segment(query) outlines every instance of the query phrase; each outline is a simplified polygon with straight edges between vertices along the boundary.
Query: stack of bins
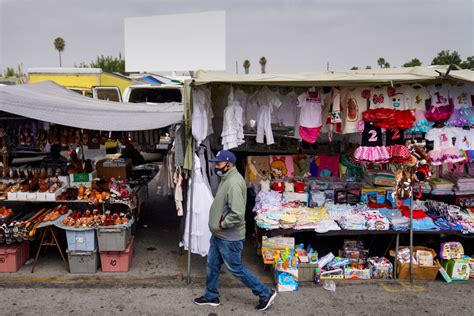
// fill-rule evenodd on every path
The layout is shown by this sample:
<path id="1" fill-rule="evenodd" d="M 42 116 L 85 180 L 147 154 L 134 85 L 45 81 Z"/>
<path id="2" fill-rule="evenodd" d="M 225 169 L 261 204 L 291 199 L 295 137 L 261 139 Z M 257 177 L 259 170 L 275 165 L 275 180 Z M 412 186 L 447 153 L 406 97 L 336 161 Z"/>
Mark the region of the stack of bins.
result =
<path id="1" fill-rule="evenodd" d="M 131 227 L 121 226 L 119 227 L 99 227 L 97 231 L 100 256 L 101 260 L 102 272 L 127 272 L 129 271 L 133 255 L 134 243 L 134 239 L 131 235 Z"/>
<path id="2" fill-rule="evenodd" d="M 97 247 L 97 241 L 94 229 L 89 229 L 87 230 L 66 230 L 66 234 L 68 246 L 67 250 L 70 273 L 79 274 L 91 274 L 96 273 L 99 265 Z"/>

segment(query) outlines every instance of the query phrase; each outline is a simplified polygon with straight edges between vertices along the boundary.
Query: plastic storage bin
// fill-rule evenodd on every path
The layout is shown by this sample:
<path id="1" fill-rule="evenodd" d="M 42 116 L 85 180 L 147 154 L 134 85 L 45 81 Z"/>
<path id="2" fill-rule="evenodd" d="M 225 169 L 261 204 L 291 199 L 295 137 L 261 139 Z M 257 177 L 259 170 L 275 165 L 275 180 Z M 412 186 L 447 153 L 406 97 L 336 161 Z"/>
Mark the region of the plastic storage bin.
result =
<path id="1" fill-rule="evenodd" d="M 13 273 L 18 271 L 25 263 L 29 257 L 29 244 L 28 240 L 18 244 L 10 245 L 4 245 L 0 247 L 0 273 Z"/>
<path id="2" fill-rule="evenodd" d="M 442 265 L 454 282 L 455 281 L 469 280 L 470 272 L 471 274 L 470 268 L 469 261 L 464 259 L 450 259 L 452 260 L 444 261 Z"/>
<path id="3" fill-rule="evenodd" d="M 100 251 L 100 257 L 102 269 L 103 272 L 128 272 L 130 268 L 132 260 L 134 249 L 134 239 L 132 236 L 127 247 L 124 251 L 120 252 L 111 251 L 113 252 L 105 251 Z"/>
<path id="4" fill-rule="evenodd" d="M 97 247 L 97 243 L 94 228 L 89 230 L 66 230 L 66 233 L 68 248 L 71 251 L 94 251 Z"/>
<path id="5" fill-rule="evenodd" d="M 129 243 L 131 235 L 131 227 L 119 226 L 121 227 L 97 227 L 97 236 L 99 248 L 99 252 L 106 251 L 124 251 Z"/>
<path id="6" fill-rule="evenodd" d="M 70 273 L 77 274 L 91 274 L 96 273 L 99 265 L 97 250 L 89 251 L 72 251 L 68 249 L 67 251 L 69 264 Z"/>

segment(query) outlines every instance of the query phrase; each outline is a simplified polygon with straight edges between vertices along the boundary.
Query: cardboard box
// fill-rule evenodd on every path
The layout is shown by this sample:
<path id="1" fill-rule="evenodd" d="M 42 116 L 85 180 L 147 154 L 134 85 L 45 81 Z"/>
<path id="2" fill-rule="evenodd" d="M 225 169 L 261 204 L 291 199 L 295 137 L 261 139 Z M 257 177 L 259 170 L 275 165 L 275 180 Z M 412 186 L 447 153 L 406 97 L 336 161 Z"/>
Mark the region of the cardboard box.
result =
<path id="1" fill-rule="evenodd" d="M 427 280 L 432 281 L 436 279 L 440 266 L 436 259 L 433 266 L 421 266 L 413 263 L 413 272 L 412 277 L 416 280 Z M 397 271 L 398 279 L 410 279 L 410 266 L 409 262 L 405 263 L 397 262 Z M 433 249 L 419 246 L 412 247 L 415 255 L 417 250 L 422 250 L 429 251 L 433 254 L 433 258 L 436 258 L 436 253 Z M 394 257 L 394 251 L 390 251 L 391 256 Z M 402 246 L 404 247 L 399 247 L 399 249 L 405 248 L 407 246 Z"/>
<path id="2" fill-rule="evenodd" d="M 278 251 L 284 252 L 287 248 L 288 250 L 293 253 L 295 245 L 295 241 L 294 237 L 286 237 L 278 236 L 269 238 L 263 235 L 262 240 L 262 258 L 265 264 L 274 264 L 276 263 L 274 258 L 277 254 Z"/>
<path id="3" fill-rule="evenodd" d="M 102 179 L 108 179 L 112 178 L 119 179 L 125 179 L 129 178 L 132 172 L 132 167 L 133 167 L 131 159 L 114 159 L 116 160 L 109 159 L 105 159 L 97 162 L 96 166 L 97 176 Z"/>
<path id="4" fill-rule="evenodd" d="M 317 263 L 299 263 L 298 266 L 298 278 L 299 282 L 310 282 L 314 281 L 315 268 L 317 267 Z"/>
<path id="5" fill-rule="evenodd" d="M 371 274 L 370 269 L 361 269 L 345 268 L 344 271 L 344 277 L 345 279 L 354 280 L 367 280 L 371 278 Z"/>
<path id="6" fill-rule="evenodd" d="M 276 286 L 278 292 L 297 291 L 298 289 L 298 269 L 291 269 L 283 270 L 275 269 L 274 273 Z"/>

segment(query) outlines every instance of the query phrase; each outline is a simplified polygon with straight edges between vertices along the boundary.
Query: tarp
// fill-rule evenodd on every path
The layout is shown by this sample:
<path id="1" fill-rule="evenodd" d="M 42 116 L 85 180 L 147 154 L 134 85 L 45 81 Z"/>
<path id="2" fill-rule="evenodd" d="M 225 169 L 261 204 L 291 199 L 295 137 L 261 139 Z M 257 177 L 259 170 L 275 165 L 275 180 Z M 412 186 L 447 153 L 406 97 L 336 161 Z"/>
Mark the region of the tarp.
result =
<path id="1" fill-rule="evenodd" d="M 463 70 L 454 70 L 449 73 L 449 77 L 452 77 L 450 78 L 461 80 L 469 82 L 474 82 L 474 71 L 465 69 Z"/>
<path id="2" fill-rule="evenodd" d="M 326 71 L 311 73 L 283 74 L 232 74 L 217 72 L 213 72 L 200 70 L 196 72 L 196 77 L 193 81 L 195 85 L 200 85 L 214 82 L 219 83 L 251 84 L 276 85 L 309 86 L 307 85 L 323 86 L 360 85 L 381 83 L 402 83 L 427 82 L 439 79 L 441 74 L 445 74 L 447 70 L 448 66 L 433 66 L 421 67 L 394 68 L 380 69 L 371 69 L 340 71 Z M 455 79 L 460 79 L 474 82 L 473 71 L 469 70 L 451 70 L 448 77 Z"/>
<path id="3" fill-rule="evenodd" d="M 92 99 L 68 90 L 50 81 L 38 83 L 0 87 L 0 111 L 57 124 L 79 128 L 110 131 L 135 131 L 161 128 L 182 121 L 183 117 L 183 105 L 176 103 L 148 104 L 136 103 L 122 103 Z"/>

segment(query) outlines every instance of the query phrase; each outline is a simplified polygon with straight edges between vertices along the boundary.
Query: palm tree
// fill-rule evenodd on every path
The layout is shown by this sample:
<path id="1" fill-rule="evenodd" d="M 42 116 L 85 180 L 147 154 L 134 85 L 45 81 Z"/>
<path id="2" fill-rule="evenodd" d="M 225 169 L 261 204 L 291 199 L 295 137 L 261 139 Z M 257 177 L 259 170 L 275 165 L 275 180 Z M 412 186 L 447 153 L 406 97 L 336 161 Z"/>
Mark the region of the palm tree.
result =
<path id="1" fill-rule="evenodd" d="M 65 47 L 65 42 L 63 38 L 59 37 L 57 37 L 54 41 L 54 45 L 56 50 L 58 51 L 59 55 L 59 61 L 60 67 L 62 67 L 61 52 L 63 52 Z"/>
<path id="2" fill-rule="evenodd" d="M 379 68 L 383 68 L 386 63 L 385 59 L 381 57 L 381 59 L 380 57 L 377 61 L 377 64 L 381 67 Z"/>
<path id="3" fill-rule="evenodd" d="M 259 61 L 259 62 L 261 66 L 261 70 L 262 74 L 265 74 L 266 72 L 266 67 L 267 61 L 265 57 L 261 57 Z"/>
<path id="4" fill-rule="evenodd" d="M 249 60 L 245 60 L 243 64 L 243 66 L 245 70 L 245 74 L 249 74 L 249 70 L 251 65 Z"/>

